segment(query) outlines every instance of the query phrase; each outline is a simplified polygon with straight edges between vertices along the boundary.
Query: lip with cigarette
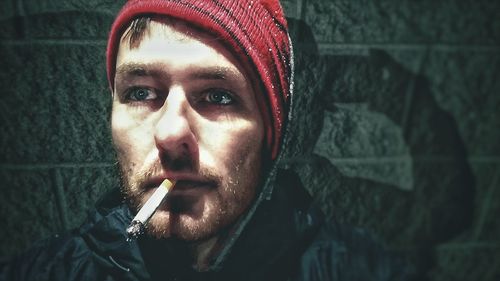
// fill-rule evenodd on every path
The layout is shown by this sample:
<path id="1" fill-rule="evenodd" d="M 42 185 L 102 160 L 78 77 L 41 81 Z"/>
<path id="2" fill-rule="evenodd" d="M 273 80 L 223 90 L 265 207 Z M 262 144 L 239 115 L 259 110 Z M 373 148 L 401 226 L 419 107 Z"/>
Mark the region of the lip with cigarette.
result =
<path id="1" fill-rule="evenodd" d="M 165 179 L 146 202 L 134 218 L 126 230 L 128 237 L 127 241 L 131 241 L 132 239 L 136 239 L 140 236 L 145 232 L 146 224 L 167 195 L 172 188 L 175 184 L 175 181 L 167 179 Z"/>

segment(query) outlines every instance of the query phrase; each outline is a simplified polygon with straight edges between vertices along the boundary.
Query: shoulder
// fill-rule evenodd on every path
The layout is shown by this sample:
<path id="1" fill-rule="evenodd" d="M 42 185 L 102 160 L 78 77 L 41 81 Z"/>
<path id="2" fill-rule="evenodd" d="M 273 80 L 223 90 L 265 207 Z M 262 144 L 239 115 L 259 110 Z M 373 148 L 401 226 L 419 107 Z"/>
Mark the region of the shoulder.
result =
<path id="1" fill-rule="evenodd" d="M 88 221 L 78 228 L 70 232 L 37 242 L 29 250 L 8 262 L 0 265 L 0 280 L 116 280 L 122 280 L 130 278 L 120 278 L 129 271 L 118 268 L 115 256 L 124 257 L 135 256 L 134 247 L 130 247 L 125 240 L 121 230 L 127 215 L 119 207 L 104 215 L 94 212 L 90 215 Z M 119 278 L 108 278 L 112 275 Z"/>
<path id="2" fill-rule="evenodd" d="M 357 228 L 333 224 L 329 224 L 322 227 L 302 255 L 300 262 L 300 272 L 297 280 L 372 280 L 376 281 L 383 280 L 408 280 L 407 269 L 402 261 L 390 254 L 365 230 Z"/>
<path id="3" fill-rule="evenodd" d="M 62 235 L 56 235 L 50 238 L 37 242 L 27 251 L 1 266 L 1 276 L 0 280 L 59 280 L 55 277 L 61 273 L 62 269 L 71 266 L 72 270 L 76 264 L 83 266 L 83 262 L 87 259 L 90 254 L 82 238 L 69 233 Z"/>

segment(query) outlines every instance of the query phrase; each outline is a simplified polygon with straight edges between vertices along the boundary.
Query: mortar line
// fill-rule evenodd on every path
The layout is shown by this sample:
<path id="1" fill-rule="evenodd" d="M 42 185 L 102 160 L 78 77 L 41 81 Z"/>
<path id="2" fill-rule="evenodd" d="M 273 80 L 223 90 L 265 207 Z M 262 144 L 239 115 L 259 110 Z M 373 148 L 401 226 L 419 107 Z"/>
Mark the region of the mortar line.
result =
<path id="1" fill-rule="evenodd" d="M 27 16 L 26 18 L 26 12 L 24 6 L 24 0 L 17 0 L 19 1 L 11 0 L 13 1 L 16 8 L 17 14 L 19 17 L 19 24 L 22 25 L 17 28 L 21 30 L 22 30 L 22 36 L 21 36 L 24 40 L 29 39 L 29 36 L 30 32 L 28 31 L 29 27 L 29 20 Z"/>
<path id="2" fill-rule="evenodd" d="M 90 45 L 101 46 L 105 46 L 107 43 L 105 39 L 47 39 L 35 39 L 25 40 L 11 39 L 8 39 L 0 41 L 0 45 L 14 46 L 23 45 L 40 45 L 38 44 L 47 45 L 64 45 L 79 46 L 79 45 L 83 46 Z"/>
<path id="3" fill-rule="evenodd" d="M 437 156 L 431 157 L 416 157 L 406 156 L 402 156 L 384 157 L 372 157 L 346 158 L 328 159 L 333 164 L 371 164 L 394 163 L 398 163 L 406 161 L 410 161 L 418 163 L 455 163 L 457 158 L 451 157 L 441 157 Z M 317 162 L 316 158 L 305 155 L 293 157 L 283 159 L 283 164 L 304 163 L 312 163 Z M 480 157 L 474 158 L 470 157 L 468 160 L 469 163 L 482 164 L 500 164 L 500 157 Z"/>
<path id="4" fill-rule="evenodd" d="M 494 52 L 498 53 L 500 49 L 500 45 L 463 45 L 429 44 L 417 44 L 419 43 L 412 44 L 372 43 L 366 42 L 368 43 L 317 43 L 320 54 L 328 53 L 328 50 L 356 50 L 365 51 L 369 49 L 401 50 L 426 50 L 428 49 L 432 51 L 455 51 Z M 104 38 L 102 39 L 43 39 L 23 40 L 9 39 L 0 41 L 0 44 L 13 45 L 39 44 L 60 45 L 106 45 L 108 41 Z"/>
<path id="5" fill-rule="evenodd" d="M 414 100 L 414 96 L 416 80 L 418 76 L 418 73 L 420 73 L 420 66 L 419 66 L 416 74 L 412 73 L 411 76 L 410 80 L 407 87 L 405 97 L 403 108 L 403 113 L 401 117 L 401 122 L 402 134 L 405 139 L 408 139 L 408 135 L 410 130 L 409 124 L 408 126 L 409 121 L 409 117 L 411 114 L 413 106 Z"/>
<path id="6" fill-rule="evenodd" d="M 89 163 L 50 163 L 28 164 L 18 164 L 0 163 L 0 168 L 4 169 L 21 170 L 36 170 L 51 169 L 58 168 L 56 169 L 67 168 L 103 168 L 112 167 L 116 164 L 108 162 L 91 162 Z"/>
<path id="7" fill-rule="evenodd" d="M 499 181 L 500 177 L 500 168 L 497 168 L 497 170 L 488 189 L 484 197 L 484 201 L 481 205 L 482 207 L 480 211 L 478 222 L 475 228 L 474 229 L 474 240 L 478 240 L 485 223 L 487 217 L 491 208 L 491 202 L 497 188 L 497 185 Z"/>
<path id="8" fill-rule="evenodd" d="M 394 163 L 405 161 L 439 163 L 443 163 L 456 162 L 456 158 L 443 156 L 429 156 L 413 157 L 402 155 L 403 156 L 381 157 L 349 157 L 330 160 L 333 164 L 367 164 Z M 13 170 L 38 170 L 58 168 L 106 168 L 113 167 L 117 164 L 113 162 L 88 162 L 84 163 L 34 163 L 22 164 L 0 163 L 0 169 Z M 468 162 L 478 164 L 500 164 L 500 157 L 469 157 Z M 318 161 L 311 155 L 304 155 L 295 157 L 285 158 L 283 162 L 288 164 L 295 163 L 310 163 Z"/>
<path id="9" fill-rule="evenodd" d="M 64 193 L 64 185 L 63 181 L 62 176 L 59 169 L 55 168 L 56 169 L 53 169 L 55 181 L 55 192 L 57 205 L 60 216 L 62 228 L 64 228 L 60 231 L 64 231 L 68 229 L 69 225 L 67 214 L 67 209 L 68 211 L 66 200 Z"/>
<path id="10" fill-rule="evenodd" d="M 305 22 L 305 8 L 307 4 L 307 0 L 297 0 L 297 15 L 300 20 Z"/>
<path id="11" fill-rule="evenodd" d="M 296 25 L 290 26 L 288 32 L 290 34 L 300 34 L 299 30 L 299 26 L 297 23 Z M 300 45 L 303 42 L 299 42 L 300 38 L 301 39 L 299 36 L 296 36 L 293 38 L 295 43 L 296 42 L 294 46 L 296 45 Z M 297 3 L 301 0 L 295 0 L 295 9 L 296 9 L 295 13 L 295 17 L 298 18 L 298 13 L 297 9 L 298 5 Z"/>
<path id="12" fill-rule="evenodd" d="M 484 241 L 480 242 L 470 241 L 466 241 L 464 242 L 454 242 L 439 244 L 434 247 L 438 250 L 448 251 L 449 250 L 454 251 L 452 250 L 477 249 L 491 249 L 500 248 L 500 243 L 496 241 Z M 399 251 L 403 252 L 414 251 L 419 247 L 417 246 L 395 246 L 391 247 L 387 247 L 392 251 Z"/>
<path id="13" fill-rule="evenodd" d="M 410 130 L 409 121 L 412 111 L 414 102 L 414 98 L 416 89 L 416 81 L 422 70 L 424 64 L 427 60 L 429 53 L 429 49 L 426 49 L 425 53 L 423 54 L 421 59 L 420 59 L 416 68 L 416 73 L 412 73 L 412 75 L 407 88 L 405 101 L 403 110 L 403 114 L 401 122 L 401 126 L 403 130 L 403 136 L 408 140 L 408 135 Z"/>
<path id="14" fill-rule="evenodd" d="M 24 7 L 24 0 L 17 0 L 19 1 L 12 0 L 16 5 L 17 11 L 19 16 L 24 17 L 26 16 L 26 13 Z"/>
<path id="15" fill-rule="evenodd" d="M 356 50 L 377 49 L 396 50 L 416 50 L 429 49 L 433 51 L 486 51 L 499 52 L 500 46 L 498 45 L 462 44 L 448 44 L 438 43 L 434 44 L 414 43 L 403 44 L 391 43 L 372 43 L 368 42 L 364 43 L 327 43 L 323 42 L 318 44 L 318 48 L 321 54 L 330 50 L 343 50 L 347 49 Z"/>
<path id="16" fill-rule="evenodd" d="M 484 241 L 480 242 L 472 241 L 470 242 L 466 242 L 460 243 L 454 242 L 456 243 L 451 243 L 438 245 L 436 246 L 438 249 L 447 250 L 461 249 L 480 248 L 500 248 L 500 244 L 496 241 Z"/>

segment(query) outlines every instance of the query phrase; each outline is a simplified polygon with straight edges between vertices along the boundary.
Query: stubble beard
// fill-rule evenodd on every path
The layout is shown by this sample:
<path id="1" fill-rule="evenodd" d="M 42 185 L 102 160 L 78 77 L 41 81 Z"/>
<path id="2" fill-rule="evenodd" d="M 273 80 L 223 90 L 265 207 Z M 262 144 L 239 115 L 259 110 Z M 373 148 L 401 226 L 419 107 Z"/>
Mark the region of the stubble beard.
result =
<path id="1" fill-rule="evenodd" d="M 255 196 L 255 187 L 246 186 L 241 188 L 240 178 L 247 177 L 244 181 L 247 185 L 251 184 L 256 185 L 260 177 L 260 169 L 252 167 L 246 173 L 242 172 L 242 160 L 233 166 L 236 173 L 227 179 L 222 179 L 213 169 L 201 169 L 197 174 L 215 183 L 215 189 L 205 198 L 198 215 L 194 216 L 184 212 L 174 212 L 165 209 L 165 200 L 146 225 L 146 233 L 157 239 L 173 238 L 185 241 L 202 241 L 212 237 L 231 225 L 250 204 Z M 141 185 L 147 178 L 160 173 L 163 169 L 160 163 L 156 163 L 150 168 L 142 172 L 133 172 L 129 164 L 118 156 L 118 160 L 122 191 L 130 207 L 137 211 L 143 206 L 151 194 Z"/>

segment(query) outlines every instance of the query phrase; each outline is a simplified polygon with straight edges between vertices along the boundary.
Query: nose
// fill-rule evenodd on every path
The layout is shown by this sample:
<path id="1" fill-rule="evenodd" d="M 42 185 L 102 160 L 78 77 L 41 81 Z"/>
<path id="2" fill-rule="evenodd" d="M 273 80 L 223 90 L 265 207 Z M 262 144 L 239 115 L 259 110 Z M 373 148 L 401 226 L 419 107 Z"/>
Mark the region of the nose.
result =
<path id="1" fill-rule="evenodd" d="M 198 164 L 198 150 L 196 137 L 192 129 L 194 120 L 190 119 L 189 108 L 190 106 L 184 91 L 180 86 L 171 88 L 163 106 L 160 110 L 159 117 L 155 126 L 155 131 L 154 135 L 155 143 L 159 153 L 159 158 L 164 168 L 175 171 L 195 169 Z"/>

